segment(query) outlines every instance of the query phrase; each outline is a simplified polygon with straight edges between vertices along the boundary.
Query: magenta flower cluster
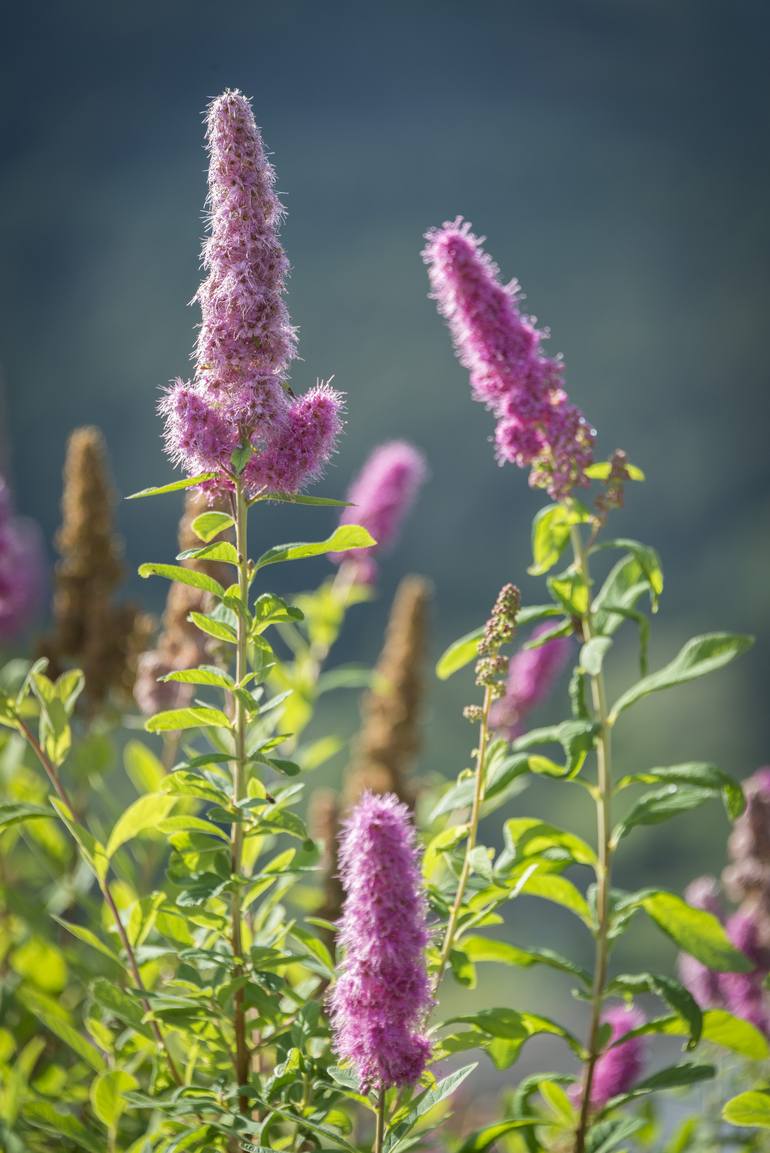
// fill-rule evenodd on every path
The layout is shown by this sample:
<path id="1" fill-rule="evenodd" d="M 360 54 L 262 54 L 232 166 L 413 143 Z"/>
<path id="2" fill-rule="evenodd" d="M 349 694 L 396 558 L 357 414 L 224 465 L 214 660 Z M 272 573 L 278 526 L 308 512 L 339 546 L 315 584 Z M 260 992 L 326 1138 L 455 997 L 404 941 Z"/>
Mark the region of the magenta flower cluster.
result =
<path id="1" fill-rule="evenodd" d="M 42 540 L 37 527 L 32 521 L 15 516 L 9 490 L 4 479 L 0 476 L 0 641 L 11 640 L 26 628 L 40 605 L 43 591 L 45 566 Z"/>
<path id="2" fill-rule="evenodd" d="M 365 794 L 346 823 L 340 843 L 340 865 L 345 898 L 337 941 L 344 953 L 339 975 L 328 1000 L 338 1057 L 354 1064 L 363 1091 L 417 1083 L 426 1066 L 431 1046 L 421 1029 L 432 1001 L 425 959 L 428 937 L 425 901 L 420 877 L 414 831 L 408 809 L 394 795 Z"/>
<path id="3" fill-rule="evenodd" d="M 327 384 L 320 384 L 298 399 L 293 397 L 285 384 L 289 366 L 296 353 L 296 334 L 289 320 L 285 297 L 288 263 L 278 236 L 283 209 L 275 191 L 275 174 L 266 154 L 248 99 L 236 90 L 226 92 L 211 103 L 207 120 L 210 231 L 203 248 L 203 268 L 208 273 L 195 296 L 201 307 L 202 320 L 195 351 L 195 373 L 192 382 L 177 380 L 163 395 L 159 408 L 165 422 L 165 445 L 170 458 L 191 475 L 213 471 L 221 477 L 232 472 L 234 454 L 249 459 L 241 463 L 248 492 L 261 490 L 295 492 L 317 478 L 333 451 L 342 425 L 342 397 Z"/>
<path id="4" fill-rule="evenodd" d="M 568 660 L 571 643 L 570 637 L 554 637 L 536 648 L 519 650 L 511 657 L 504 695 L 492 705 L 490 712 L 490 724 L 493 730 L 511 740 L 522 732 L 522 723 L 529 712 L 548 696 Z M 546 622 L 533 631 L 532 640 L 544 635 L 551 627 Z"/>
<path id="5" fill-rule="evenodd" d="M 730 862 L 722 873 L 722 883 L 725 893 L 738 907 L 725 921 L 725 928 L 730 941 L 753 963 L 754 968 L 746 973 L 712 973 L 693 958 L 680 956 L 679 971 L 683 982 L 703 1008 L 722 1007 L 747 1020 L 770 1038 L 770 998 L 764 985 L 770 971 L 770 768 L 762 768 L 744 783 L 747 805 L 743 814 L 736 822 L 728 844 Z M 692 906 L 707 909 L 724 920 L 725 914 L 718 881 L 705 876 L 692 883 L 684 894 Z"/>
<path id="6" fill-rule="evenodd" d="M 615 1005 L 606 1009 L 602 1016 L 603 1023 L 609 1025 L 611 1031 L 608 1045 L 596 1062 L 590 1096 L 591 1107 L 595 1110 L 602 1108 L 613 1098 L 630 1090 L 638 1079 L 643 1069 L 645 1056 L 645 1042 L 642 1036 L 623 1038 L 629 1033 L 645 1025 L 645 1016 L 633 1006 Z"/>
<path id="7" fill-rule="evenodd" d="M 498 267 L 482 247 L 482 239 L 473 234 L 470 224 L 459 218 L 427 233 L 423 258 L 428 268 L 433 298 L 447 321 L 460 362 L 469 370 L 473 397 L 491 409 L 497 419 L 495 439 L 497 460 L 530 468 L 530 484 L 545 488 L 557 500 L 567 496 L 572 489 L 587 483 L 585 470 L 592 460 L 595 434 L 578 408 L 571 403 L 563 387 L 563 367 L 561 361 L 545 355 L 541 347 L 544 335 L 520 309 L 520 290 L 517 282 L 502 284 Z"/>
<path id="8" fill-rule="evenodd" d="M 373 583 L 377 571 L 376 556 L 393 544 L 403 521 L 413 504 L 420 487 L 427 477 L 427 466 L 423 454 L 410 443 L 399 440 L 385 443 L 374 449 L 348 491 L 347 499 L 350 503 L 341 516 L 340 524 L 359 524 L 367 528 L 377 544 L 367 549 L 358 550 L 354 553 L 334 554 L 330 558 L 336 563 L 343 562 L 355 566 L 357 580 L 363 583 Z"/>

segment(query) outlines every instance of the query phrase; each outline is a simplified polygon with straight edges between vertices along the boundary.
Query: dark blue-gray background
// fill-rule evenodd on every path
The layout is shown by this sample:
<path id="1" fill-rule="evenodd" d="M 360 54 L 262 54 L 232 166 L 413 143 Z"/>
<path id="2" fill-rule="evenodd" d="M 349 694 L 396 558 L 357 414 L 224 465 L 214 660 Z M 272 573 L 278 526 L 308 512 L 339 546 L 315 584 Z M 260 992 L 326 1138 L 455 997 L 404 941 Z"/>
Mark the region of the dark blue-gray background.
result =
<path id="1" fill-rule="evenodd" d="M 488 415 L 473 402 L 427 291 L 419 255 L 423 230 L 461 212 L 485 235 L 505 274 L 522 280 L 529 307 L 553 332 L 552 347 L 566 356 L 568 388 L 599 431 L 602 453 L 622 445 L 650 478 L 632 493 L 618 527 L 659 547 L 668 583 L 652 646 L 653 664 L 667 660 L 688 634 L 720 628 L 757 633 L 755 651 L 727 673 L 638 706 L 618 730 L 618 755 L 625 771 L 690 759 L 714 760 L 743 776 L 768 756 L 770 504 L 766 334 L 770 261 L 767 45 L 770 11 L 763 0 L 555 0 L 471 3 L 237 2 L 215 5 L 195 0 L 105 5 L 86 0 L 69 5 L 19 6 L 6 15 L 0 108 L 0 359 L 6 384 L 12 479 L 20 508 L 54 532 L 65 435 L 77 423 L 96 422 L 108 437 L 116 483 L 122 494 L 169 477 L 154 411 L 158 387 L 187 368 L 197 314 L 186 306 L 195 291 L 205 174 L 200 112 L 227 85 L 249 93 L 275 161 L 289 214 L 284 236 L 293 266 L 290 307 L 301 332 L 301 355 L 292 379 L 298 390 L 331 373 L 348 396 L 348 427 L 339 455 L 320 491 L 339 496 L 368 449 L 385 438 L 404 435 L 426 450 L 432 476 L 397 550 L 384 564 L 378 605 L 356 611 L 339 652 L 367 660 L 376 653 L 388 599 L 400 574 L 419 570 L 436 582 L 433 650 L 482 619 L 500 583 L 511 578 L 540 599 L 527 576 L 529 519 L 541 502 L 518 471 L 493 464 Z M 680 884 L 703 865 L 720 866 L 726 825 L 715 808 L 629 840 L 621 881 Z M 431 688 L 424 769 L 452 775 L 463 767 L 472 735 L 458 713 L 470 685 Z M 128 565 L 169 558 L 179 504 L 170 498 L 120 508 Z M 253 529 L 257 544 L 327 532 L 333 513 L 273 510 Z M 557 789 L 545 785 L 522 798 L 519 810 L 573 816 Z M 279 576 L 293 588 L 322 576 L 322 563 Z M 617 687 L 633 673 L 630 637 L 615 661 Z M 157 607 L 161 590 L 134 581 L 133 592 Z M 350 729 L 354 702 L 338 701 L 333 713 Z M 563 685 L 551 710 L 565 706 Z M 535 923 L 548 937 L 551 917 Z"/>

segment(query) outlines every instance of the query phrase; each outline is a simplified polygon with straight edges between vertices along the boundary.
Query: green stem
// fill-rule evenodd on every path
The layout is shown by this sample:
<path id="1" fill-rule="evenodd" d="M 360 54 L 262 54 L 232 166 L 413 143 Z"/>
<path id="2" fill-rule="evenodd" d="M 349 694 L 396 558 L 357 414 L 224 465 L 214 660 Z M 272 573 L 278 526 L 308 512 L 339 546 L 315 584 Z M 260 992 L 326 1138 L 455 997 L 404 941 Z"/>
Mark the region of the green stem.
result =
<path id="1" fill-rule="evenodd" d="M 383 1146 L 386 1129 L 385 1110 L 385 1102 L 386 1094 L 384 1088 L 380 1090 L 377 1104 L 376 1119 L 375 1137 L 373 1149 L 373 1153 L 382 1153 Z"/>
<path id="2" fill-rule="evenodd" d="M 172 1077 L 176 1084 L 181 1087 L 183 1081 L 162 1031 L 154 1017 L 134 951 L 121 918 L 107 878 L 96 876 L 100 890 L 113 918 L 122 946 L 126 955 L 128 967 L 136 988 L 140 991 L 143 1007 L 148 1015 L 150 1026 L 158 1044 L 165 1054 Z M 20 718 L 17 722 L 22 734 L 37 758 L 57 795 L 71 815 L 75 812 L 72 802 L 55 766 L 25 723 Z"/>
<path id="3" fill-rule="evenodd" d="M 242 903 L 241 878 L 243 847 L 243 835 L 242 822 L 235 820 L 231 826 L 231 871 L 234 884 L 231 909 L 232 921 L 232 948 L 234 960 L 234 980 L 237 986 L 234 997 L 235 1069 L 239 1087 L 248 1083 L 250 1068 L 250 1056 L 246 1033 L 246 1015 L 244 989 L 240 983 L 244 975 L 242 929 Z M 249 584 L 247 534 L 247 521 L 248 507 L 240 480 L 236 480 L 235 502 L 239 597 L 243 610 L 237 618 L 236 682 L 239 687 L 247 674 L 247 644 Z M 246 795 L 246 712 L 240 696 L 235 696 L 235 755 L 233 765 L 233 802 L 237 805 Z M 239 1107 L 242 1116 L 250 1113 L 248 1095 L 240 1094 Z"/>
<path id="4" fill-rule="evenodd" d="M 596 954 L 591 1002 L 591 1010 L 580 1114 L 576 1134 L 575 1153 L 584 1153 L 590 1117 L 590 1102 L 596 1064 L 600 1055 L 599 1036 L 608 969 L 609 899 L 612 859 L 611 833 L 612 767 L 611 729 L 609 724 L 604 676 L 601 670 L 590 678 L 594 714 L 599 726 L 599 738 L 596 746 L 597 768 L 596 808 L 598 859 L 596 867 L 597 891 L 596 909 L 597 917 Z M 583 578 L 588 594 L 588 606 L 582 620 L 584 640 L 589 641 L 593 635 L 593 624 L 591 611 L 591 580 L 587 553 L 579 529 L 574 525 L 571 531 L 576 564 Z"/>
<path id="5" fill-rule="evenodd" d="M 472 855 L 476 845 L 481 808 L 484 798 L 486 753 L 489 734 L 489 713 L 492 702 L 491 688 L 487 687 L 484 695 L 476 762 L 475 785 L 464 859 L 453 904 L 451 909 L 435 979 L 435 988 L 437 989 L 443 977 L 456 935 L 458 922 L 471 869 Z"/>

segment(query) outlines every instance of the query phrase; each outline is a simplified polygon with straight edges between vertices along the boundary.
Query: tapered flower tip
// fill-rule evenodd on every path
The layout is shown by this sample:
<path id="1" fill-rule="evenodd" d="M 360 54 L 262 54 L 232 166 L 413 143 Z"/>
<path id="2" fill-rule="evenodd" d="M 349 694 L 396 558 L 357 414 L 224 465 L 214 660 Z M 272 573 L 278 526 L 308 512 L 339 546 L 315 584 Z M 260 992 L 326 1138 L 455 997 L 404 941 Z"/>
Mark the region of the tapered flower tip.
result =
<path id="1" fill-rule="evenodd" d="M 330 559 L 335 563 L 346 561 L 356 565 L 358 579 L 364 583 L 371 583 L 376 575 L 375 556 L 392 546 L 428 474 L 427 464 L 423 453 L 412 444 L 403 440 L 395 440 L 375 447 L 348 491 L 349 507 L 345 509 L 341 517 L 341 524 L 357 523 L 368 529 L 377 544 L 369 549 L 358 551 L 352 559 L 349 554 L 333 554 Z"/>

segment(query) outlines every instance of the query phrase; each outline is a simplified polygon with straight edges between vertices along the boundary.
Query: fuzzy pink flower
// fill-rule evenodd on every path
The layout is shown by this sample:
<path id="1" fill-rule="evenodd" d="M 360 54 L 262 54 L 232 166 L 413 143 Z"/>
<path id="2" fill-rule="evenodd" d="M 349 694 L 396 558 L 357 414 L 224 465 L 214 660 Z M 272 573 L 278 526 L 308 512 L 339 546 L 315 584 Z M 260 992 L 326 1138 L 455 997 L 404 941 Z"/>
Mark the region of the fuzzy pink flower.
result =
<path id="1" fill-rule="evenodd" d="M 245 478 L 251 492 L 262 488 L 277 492 L 295 492 L 317 478 L 335 450 L 342 425 L 343 396 L 323 381 L 292 402 L 283 422 L 275 428 L 263 452 L 252 457 L 245 469 Z"/>
<path id="2" fill-rule="evenodd" d="M 594 1110 L 600 1109 L 611 1099 L 630 1090 L 638 1079 L 643 1069 L 645 1054 L 645 1045 L 643 1037 L 633 1037 L 626 1040 L 621 1040 L 626 1034 L 644 1025 L 645 1017 L 637 1008 L 617 1004 L 605 1010 L 602 1017 L 603 1023 L 609 1024 L 611 1032 L 609 1045 L 598 1059 L 595 1066 L 590 1098 L 591 1105 Z"/>
<path id="3" fill-rule="evenodd" d="M 403 521 L 413 504 L 420 487 L 427 477 L 427 467 L 424 455 L 415 447 L 406 441 L 391 441 L 383 444 L 374 449 L 348 491 L 347 498 L 351 503 L 341 516 L 340 524 L 359 524 L 368 529 L 377 544 L 371 548 L 357 551 L 352 558 L 350 553 L 333 554 L 330 559 L 335 563 L 347 562 L 356 566 L 357 579 L 364 583 L 373 583 L 377 570 L 375 556 L 393 544 Z"/>
<path id="4" fill-rule="evenodd" d="M 43 592 L 45 567 L 43 543 L 38 527 L 34 522 L 14 515 L 9 490 L 4 480 L 0 476 L 0 641 L 12 639 L 25 629 L 40 606 Z"/>
<path id="5" fill-rule="evenodd" d="M 288 263 L 278 236 L 283 209 L 275 193 L 275 177 L 247 98 L 233 89 L 214 100 L 207 113 L 207 140 L 209 152 L 209 235 L 204 244 L 202 258 L 207 276 L 195 296 L 201 307 L 202 321 L 195 351 L 196 367 L 193 382 L 176 381 L 162 397 L 159 408 L 165 423 L 165 443 L 168 456 L 190 474 L 212 471 L 219 475 L 208 487 L 229 488 L 234 453 L 252 452 L 244 478 L 251 491 L 266 486 L 292 493 L 318 477 L 332 453 L 341 424 L 341 395 L 327 386 L 319 386 L 302 397 L 291 399 L 284 380 L 296 351 L 296 336 L 284 301 Z"/>
<path id="6" fill-rule="evenodd" d="M 494 702 L 490 712 L 490 724 L 492 729 L 511 740 L 520 734 L 522 723 L 528 713 L 549 695 L 568 659 L 572 640 L 568 637 L 555 637 L 537 648 L 520 650 L 511 657 L 504 697 Z M 552 626 L 545 622 L 533 631 L 533 639 L 543 635 Z"/>
<path id="7" fill-rule="evenodd" d="M 426 1067 L 431 1045 L 421 1028 L 432 1001 L 424 954 L 428 940 L 425 901 L 420 877 L 414 831 L 407 807 L 393 795 L 365 794 L 344 826 L 340 847 L 340 863 L 345 899 L 337 940 L 345 952 L 339 976 L 330 994 L 329 1002 L 336 1050 L 341 1059 L 353 1062 L 363 1090 L 416 1083 Z"/>
<path id="8" fill-rule="evenodd" d="M 544 335 L 520 309 L 520 289 L 517 281 L 502 284 L 498 267 L 482 247 L 482 240 L 473 234 L 470 224 L 459 218 L 427 233 L 423 258 L 428 268 L 433 297 L 448 324 L 458 358 L 469 371 L 473 397 L 490 408 L 498 419 L 495 438 L 498 461 L 531 468 L 530 484 L 547 489 L 554 500 L 566 496 L 573 488 L 586 484 L 585 470 L 592 461 L 594 432 L 563 390 L 561 362 L 543 354 L 541 346 Z"/>

